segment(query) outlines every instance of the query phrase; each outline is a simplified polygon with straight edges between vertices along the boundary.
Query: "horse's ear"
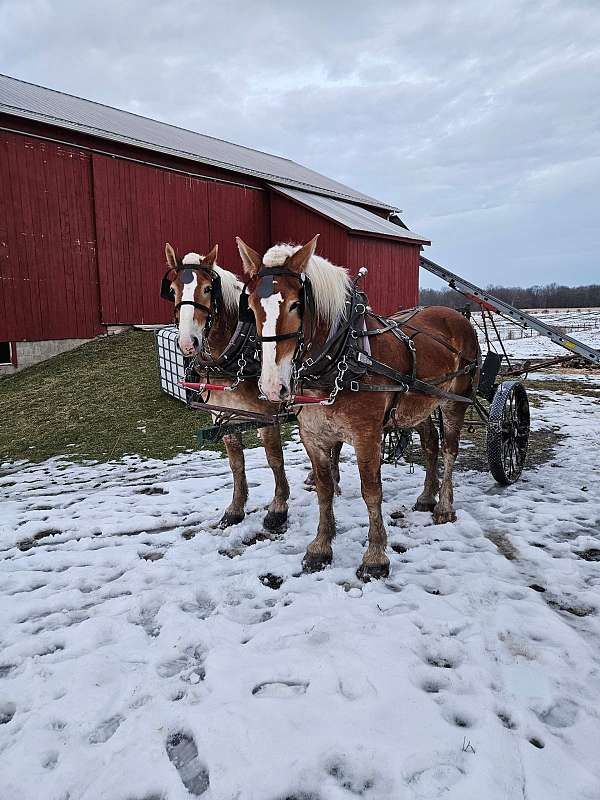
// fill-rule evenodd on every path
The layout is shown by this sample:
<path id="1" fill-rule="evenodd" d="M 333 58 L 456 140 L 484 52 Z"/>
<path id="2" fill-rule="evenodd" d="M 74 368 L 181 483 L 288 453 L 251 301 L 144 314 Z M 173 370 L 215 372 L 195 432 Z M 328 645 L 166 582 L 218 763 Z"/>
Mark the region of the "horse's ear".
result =
<path id="1" fill-rule="evenodd" d="M 165 246 L 165 252 L 167 264 L 173 269 L 177 269 L 177 260 L 175 252 L 172 246 L 167 242 Z"/>
<path id="2" fill-rule="evenodd" d="M 212 249 L 203 259 L 203 263 L 206 265 L 211 266 L 215 264 L 217 260 L 218 250 L 218 243 Z"/>
<path id="3" fill-rule="evenodd" d="M 286 268 L 299 273 L 305 270 L 310 260 L 314 254 L 319 236 L 318 233 L 314 238 L 307 243 L 291 256 L 287 259 Z"/>
<path id="4" fill-rule="evenodd" d="M 244 270 L 248 275 L 252 276 L 258 273 L 262 267 L 262 259 L 259 254 L 243 242 L 242 238 L 236 237 L 237 246 L 244 266 Z"/>

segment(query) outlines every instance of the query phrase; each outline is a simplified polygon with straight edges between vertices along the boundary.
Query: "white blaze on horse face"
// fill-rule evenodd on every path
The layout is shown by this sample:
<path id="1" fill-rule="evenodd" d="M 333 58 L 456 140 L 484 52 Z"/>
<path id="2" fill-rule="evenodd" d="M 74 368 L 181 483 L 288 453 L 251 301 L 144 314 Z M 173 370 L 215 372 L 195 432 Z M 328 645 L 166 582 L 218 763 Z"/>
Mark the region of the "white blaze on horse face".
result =
<path id="1" fill-rule="evenodd" d="M 260 387 L 264 394 L 272 401 L 277 402 L 281 399 L 280 391 L 282 384 L 289 392 L 291 373 L 291 356 L 286 356 L 278 365 L 276 358 L 277 342 L 262 342 L 262 366 L 260 382 Z M 275 336 L 281 305 L 283 298 L 279 292 L 261 300 L 261 304 L 265 313 L 266 318 L 263 326 L 262 335 L 266 337 Z"/>
<path id="2" fill-rule="evenodd" d="M 196 349 L 194 342 L 194 336 L 198 341 L 198 346 L 202 344 L 203 326 L 198 325 L 194 317 L 195 308 L 190 305 L 182 305 L 179 310 L 179 320 L 178 327 L 179 335 L 178 339 L 180 348 L 185 356 L 193 356 Z M 194 301 L 195 293 L 198 283 L 198 276 L 194 271 L 192 282 L 183 285 L 182 301 Z"/>

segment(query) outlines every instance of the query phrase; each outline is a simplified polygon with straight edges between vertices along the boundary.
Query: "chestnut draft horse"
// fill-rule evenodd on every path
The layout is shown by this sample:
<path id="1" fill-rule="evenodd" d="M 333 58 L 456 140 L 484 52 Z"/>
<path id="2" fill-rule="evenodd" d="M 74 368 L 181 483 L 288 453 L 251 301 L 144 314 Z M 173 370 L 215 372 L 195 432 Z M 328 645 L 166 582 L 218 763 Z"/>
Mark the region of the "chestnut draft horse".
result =
<path id="1" fill-rule="evenodd" d="M 364 581 L 389 575 L 389 560 L 386 553 L 387 538 L 382 516 L 381 449 L 383 432 L 391 427 L 416 428 L 420 435 L 426 466 L 425 486 L 414 507 L 421 511 L 432 511 L 435 524 L 454 521 L 452 473 L 465 413 L 478 384 L 480 356 L 476 334 L 470 323 L 458 312 L 441 306 L 411 311 L 407 322 L 374 314 L 350 281 L 347 270 L 314 255 L 318 236 L 303 246 L 276 244 L 262 257 L 238 238 L 238 248 L 249 280 L 246 289 L 250 309 L 254 312 L 259 340 L 262 344 L 261 390 L 271 401 L 301 402 L 302 394 L 295 394 L 303 384 L 312 387 L 311 394 L 329 395 L 330 404 L 303 405 L 298 416 L 301 436 L 315 473 L 320 515 L 316 538 L 309 544 L 302 565 L 307 572 L 321 569 L 332 561 L 332 541 L 336 531 L 333 510 L 333 488 L 328 454 L 338 440 L 354 445 L 369 520 L 368 547 L 356 575 Z M 430 414 L 440 407 L 443 423 L 443 479 L 440 487 L 437 468 L 439 439 Z"/>
<path id="2" fill-rule="evenodd" d="M 211 362 L 217 361 L 231 340 L 237 328 L 239 300 L 243 285 L 234 274 L 216 265 L 218 248 L 217 244 L 205 257 L 193 252 L 185 255 L 182 260 L 178 259 L 172 246 L 167 243 L 165 249 L 169 269 L 163 282 L 173 293 L 179 346 L 184 356 L 198 358 L 201 372 L 203 355 Z M 284 467 L 284 462 L 279 426 L 271 426 L 258 429 L 275 482 L 275 493 L 263 522 L 265 528 L 272 531 L 280 528 L 287 521 L 289 489 Z M 244 520 L 248 489 L 241 432 L 223 436 L 233 477 L 233 498 L 218 524 L 224 528 Z M 242 381 L 233 392 L 220 391 L 216 402 L 219 406 L 269 414 L 274 412 L 272 404 L 260 399 L 256 379 Z"/>

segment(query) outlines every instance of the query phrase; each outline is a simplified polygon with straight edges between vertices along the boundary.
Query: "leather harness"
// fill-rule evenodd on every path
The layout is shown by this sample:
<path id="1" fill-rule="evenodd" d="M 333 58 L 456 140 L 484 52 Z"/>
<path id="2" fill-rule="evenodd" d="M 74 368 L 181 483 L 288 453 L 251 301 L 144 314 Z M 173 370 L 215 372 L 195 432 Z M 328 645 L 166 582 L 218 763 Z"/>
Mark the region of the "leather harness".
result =
<path id="1" fill-rule="evenodd" d="M 344 389 L 355 392 L 379 392 L 395 394 L 389 410 L 395 406 L 399 395 L 411 391 L 461 403 L 472 404 L 474 399 L 449 392 L 436 386 L 457 377 L 475 372 L 480 362 L 466 360 L 462 353 L 441 338 L 409 323 L 422 308 L 417 307 L 392 317 L 382 317 L 369 308 L 366 295 L 353 284 L 346 299 L 346 310 L 336 330 L 332 332 L 318 352 L 306 357 L 312 346 L 312 330 L 305 344 L 304 331 L 305 310 L 308 306 L 313 322 L 315 306 L 309 276 L 280 267 L 262 269 L 244 285 L 240 299 L 238 324 L 228 344 L 217 359 L 205 351 L 196 355 L 190 365 L 193 370 L 236 379 L 238 383 L 247 378 L 258 378 L 261 367 L 258 343 L 283 341 L 295 338 L 297 342 L 292 361 L 295 375 L 295 390 L 297 394 L 308 388 L 334 386 L 333 401 L 339 390 Z M 252 292 L 263 298 L 273 295 L 273 278 L 280 274 L 300 281 L 299 309 L 300 325 L 296 331 L 268 336 L 257 336 L 254 316 L 248 304 L 248 295 Z M 417 354 L 415 338 L 421 335 L 433 339 L 467 363 L 455 371 L 430 380 L 422 380 L 416 377 Z M 402 373 L 374 358 L 369 352 L 368 337 L 391 333 L 408 349 L 411 362 L 410 373 Z M 212 302 L 214 309 L 192 301 L 183 301 L 175 306 L 175 311 L 186 303 L 207 313 L 206 336 L 222 302 L 220 276 L 212 269 L 199 265 L 185 265 L 179 262 L 176 270 L 202 270 L 213 280 Z M 174 301 L 174 294 L 167 276 L 173 270 L 168 270 L 162 282 L 161 297 Z M 393 383 L 365 383 L 364 377 L 375 374 L 388 379 Z M 380 327 L 368 329 L 368 319 L 377 321 Z M 407 328 L 413 332 L 410 336 L 401 328 Z"/>

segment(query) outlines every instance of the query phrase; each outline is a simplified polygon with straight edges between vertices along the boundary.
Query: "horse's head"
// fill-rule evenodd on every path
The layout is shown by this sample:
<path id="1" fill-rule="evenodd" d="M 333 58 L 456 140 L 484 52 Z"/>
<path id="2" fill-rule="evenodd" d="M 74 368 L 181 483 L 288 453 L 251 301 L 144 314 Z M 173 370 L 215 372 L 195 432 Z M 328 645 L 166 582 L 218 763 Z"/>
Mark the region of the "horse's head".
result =
<path id="1" fill-rule="evenodd" d="M 318 235 L 301 248 L 271 248 L 263 258 L 237 237 L 237 243 L 245 271 L 249 277 L 247 288 L 249 309 L 254 313 L 258 337 L 262 344 L 262 366 L 259 386 L 264 395 L 274 403 L 290 398 L 292 390 L 292 370 L 294 355 L 303 335 L 303 322 L 306 292 L 306 279 L 305 272 L 315 251 Z M 271 253 L 274 257 L 268 258 Z"/>
<path id="2" fill-rule="evenodd" d="M 168 271 L 163 282 L 163 289 L 171 290 L 175 305 L 175 318 L 179 333 L 178 341 L 180 349 L 185 356 L 192 356 L 201 347 L 203 338 L 207 333 L 207 326 L 217 313 L 221 297 L 220 276 L 215 269 L 218 249 L 217 244 L 205 257 L 193 252 L 187 254 L 179 261 L 172 246 L 167 243 L 165 249 Z"/>

